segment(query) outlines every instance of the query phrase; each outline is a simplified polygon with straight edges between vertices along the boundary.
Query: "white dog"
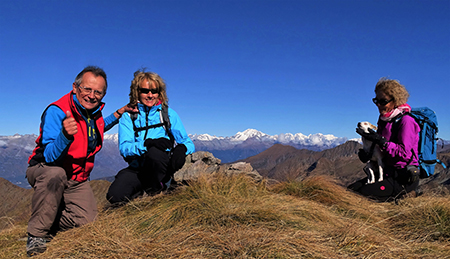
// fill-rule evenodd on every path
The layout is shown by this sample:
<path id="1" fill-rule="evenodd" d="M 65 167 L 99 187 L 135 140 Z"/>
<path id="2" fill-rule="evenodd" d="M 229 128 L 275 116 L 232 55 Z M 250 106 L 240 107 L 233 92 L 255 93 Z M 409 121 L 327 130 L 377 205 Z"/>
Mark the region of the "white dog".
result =
<path id="1" fill-rule="evenodd" d="M 362 136 L 363 147 L 364 151 L 369 154 L 372 153 L 372 156 L 367 164 L 364 168 L 364 170 L 368 177 L 367 184 L 373 184 L 375 181 L 375 172 L 378 172 L 378 182 L 383 181 L 383 169 L 382 154 L 381 150 L 378 145 L 372 145 L 372 141 L 366 139 Z M 367 133 L 369 133 L 369 127 L 375 131 L 377 130 L 377 127 L 368 122 L 358 122 L 357 127 Z M 372 147 L 374 149 L 371 151 Z"/>

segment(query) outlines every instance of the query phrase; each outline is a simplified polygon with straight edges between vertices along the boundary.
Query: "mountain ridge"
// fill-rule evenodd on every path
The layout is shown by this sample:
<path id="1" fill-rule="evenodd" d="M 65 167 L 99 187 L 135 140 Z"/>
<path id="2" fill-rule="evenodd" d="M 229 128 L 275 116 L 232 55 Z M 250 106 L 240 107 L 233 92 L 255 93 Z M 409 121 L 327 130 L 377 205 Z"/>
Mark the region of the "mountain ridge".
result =
<path id="1" fill-rule="evenodd" d="M 189 135 L 193 141 L 197 151 L 207 151 L 212 153 L 224 163 L 232 162 L 252 156 L 261 152 L 276 143 L 292 144 L 297 148 L 306 148 L 318 150 L 322 150 L 345 140 L 347 138 L 338 138 L 331 135 L 324 135 L 319 133 L 306 136 L 300 133 L 294 134 L 289 133 L 271 136 L 262 132 L 252 129 L 248 129 L 229 137 L 217 137 L 206 134 L 196 135 Z M 0 136 L 0 176 L 21 187 L 30 188 L 25 178 L 25 173 L 28 159 L 35 147 L 36 134 L 16 134 L 11 136 Z M 120 169 L 125 168 L 127 164 L 120 155 L 118 148 L 118 133 L 113 134 L 105 134 L 103 148 L 96 157 L 95 166 L 91 174 L 91 179 L 96 179 L 114 176 Z M 320 140 L 323 140 L 323 146 Z"/>
<path id="2" fill-rule="evenodd" d="M 206 134 L 194 135 L 189 135 L 193 141 L 197 151 L 206 151 L 211 153 L 217 158 L 221 159 L 222 163 L 229 163 L 245 159 L 256 155 L 266 150 L 276 144 L 287 145 L 299 150 L 305 149 L 319 152 L 324 150 L 331 149 L 349 141 L 355 141 L 359 142 L 359 139 L 353 139 L 341 138 L 330 135 L 326 135 L 319 133 L 309 135 L 286 133 L 271 136 L 255 129 L 248 129 L 229 137 L 219 137 Z M 30 188 L 25 178 L 25 174 L 28 158 L 35 146 L 36 134 L 26 134 L 24 135 L 16 134 L 11 136 L 0 136 L 0 176 L 17 185 L 26 188 Z M 118 133 L 114 134 L 105 134 L 103 148 L 96 157 L 95 166 L 91 174 L 91 179 L 97 179 L 111 177 L 115 175 L 120 169 L 127 167 L 127 164 L 120 155 L 118 148 Z M 442 147 L 439 145 L 438 150 L 450 150 L 448 145 Z M 450 141 L 444 141 L 444 145 L 450 143 Z"/>
<path id="3" fill-rule="evenodd" d="M 189 137 L 194 141 L 205 142 L 218 141 L 222 141 L 223 143 L 230 143 L 222 146 L 227 147 L 230 145 L 235 145 L 240 144 L 250 139 L 256 139 L 260 141 L 266 142 L 286 144 L 290 143 L 296 145 L 324 146 L 326 147 L 339 145 L 347 141 L 349 139 L 346 137 L 337 137 L 331 134 L 325 135 L 321 133 L 311 134 L 307 136 L 301 133 L 283 133 L 276 135 L 269 135 L 258 130 L 250 128 L 242 132 L 238 132 L 234 135 L 229 137 L 219 137 L 214 135 L 204 134 L 190 134 Z"/>

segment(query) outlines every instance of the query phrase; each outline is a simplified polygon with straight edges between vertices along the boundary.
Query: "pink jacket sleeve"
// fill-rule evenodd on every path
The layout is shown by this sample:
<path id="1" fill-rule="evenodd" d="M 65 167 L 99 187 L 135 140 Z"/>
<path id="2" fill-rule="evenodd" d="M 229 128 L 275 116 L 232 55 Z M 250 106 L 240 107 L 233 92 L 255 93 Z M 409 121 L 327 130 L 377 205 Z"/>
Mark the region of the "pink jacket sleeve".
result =
<path id="1" fill-rule="evenodd" d="M 405 114 L 398 122 L 387 122 L 379 121 L 379 127 L 378 132 L 388 140 L 384 149 L 384 161 L 386 165 L 395 167 L 396 168 L 402 168 L 408 165 L 418 165 L 418 147 L 420 127 L 412 117 Z"/>

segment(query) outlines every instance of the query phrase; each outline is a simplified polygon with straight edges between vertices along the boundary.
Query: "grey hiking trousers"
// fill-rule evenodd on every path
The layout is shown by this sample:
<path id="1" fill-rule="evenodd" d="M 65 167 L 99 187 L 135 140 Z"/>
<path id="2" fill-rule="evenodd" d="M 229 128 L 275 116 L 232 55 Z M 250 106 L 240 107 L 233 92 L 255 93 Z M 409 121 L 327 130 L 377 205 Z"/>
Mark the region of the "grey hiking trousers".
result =
<path id="1" fill-rule="evenodd" d="M 83 225 L 93 221 L 97 214 L 97 204 L 92 190 L 88 181 L 80 182 L 68 180 L 65 170 L 61 167 L 55 166 L 50 166 L 40 163 L 27 169 L 26 174 L 28 181 L 34 190 L 31 203 L 32 211 L 27 230 L 28 234 L 37 237 L 45 237 L 48 235 L 54 235 L 58 231 L 62 231 Z"/>

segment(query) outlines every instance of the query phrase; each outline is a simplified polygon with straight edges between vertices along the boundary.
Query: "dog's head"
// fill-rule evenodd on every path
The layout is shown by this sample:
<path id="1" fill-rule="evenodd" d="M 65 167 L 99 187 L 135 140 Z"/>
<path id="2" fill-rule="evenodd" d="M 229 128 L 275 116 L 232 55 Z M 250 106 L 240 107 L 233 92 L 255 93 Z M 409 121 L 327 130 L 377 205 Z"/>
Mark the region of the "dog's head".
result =
<path id="1" fill-rule="evenodd" d="M 373 129 L 375 132 L 377 129 L 377 127 L 370 123 L 366 121 L 362 122 L 359 122 L 357 125 L 357 127 L 367 133 L 369 133 L 369 128 Z"/>

